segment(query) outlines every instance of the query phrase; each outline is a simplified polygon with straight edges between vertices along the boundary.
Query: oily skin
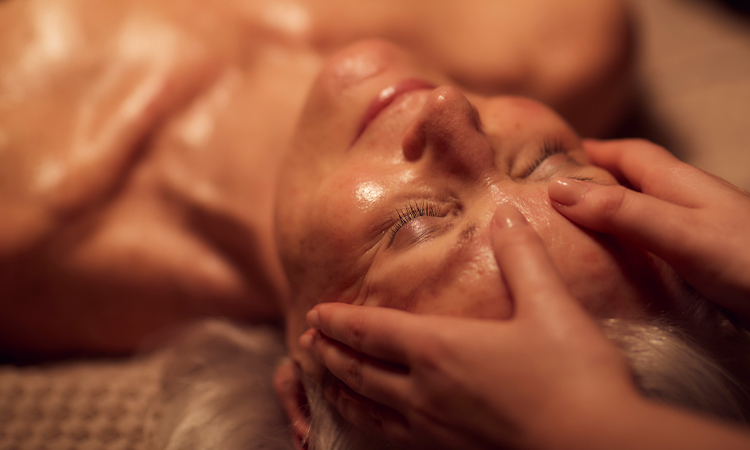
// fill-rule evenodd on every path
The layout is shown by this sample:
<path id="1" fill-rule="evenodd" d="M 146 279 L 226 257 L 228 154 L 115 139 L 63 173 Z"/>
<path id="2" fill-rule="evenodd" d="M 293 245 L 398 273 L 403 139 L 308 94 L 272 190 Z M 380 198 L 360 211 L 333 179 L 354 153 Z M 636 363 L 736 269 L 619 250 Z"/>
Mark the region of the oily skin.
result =
<path id="1" fill-rule="evenodd" d="M 304 314 L 318 302 L 334 301 L 397 308 L 419 313 L 456 315 L 507 320 L 513 313 L 513 307 L 492 254 L 488 227 L 497 204 L 507 202 L 518 208 L 542 238 L 553 261 L 572 294 L 596 317 L 641 317 L 661 308 L 663 273 L 652 257 L 615 241 L 587 233 L 556 212 L 549 203 L 546 184 L 554 176 L 585 178 L 603 184 L 617 184 L 608 172 L 588 164 L 575 133 L 553 111 L 533 101 L 516 97 L 483 97 L 468 95 L 450 85 L 405 92 L 370 122 L 359 137 L 360 117 L 380 91 L 405 79 L 424 78 L 440 86 L 441 80 L 415 64 L 407 54 L 388 44 L 372 40 L 347 48 L 330 59 L 313 87 L 282 175 L 277 213 L 277 240 L 293 286 L 292 313 L 288 317 L 290 347 L 296 353 L 296 339 L 305 329 Z M 393 234 L 398 213 L 430 204 L 438 217 L 420 215 Z M 529 173 L 546 142 L 559 141 L 568 152 L 551 156 Z M 307 357 L 300 353 L 296 356 L 305 366 Z"/>
<path id="2" fill-rule="evenodd" d="M 308 90 L 327 55 L 358 39 L 377 35 L 410 49 L 457 84 L 482 93 L 517 93 L 552 104 L 587 135 L 603 132 L 615 122 L 628 98 L 629 22 L 622 0 L 514 0 L 510 1 L 476 0 L 325 2 L 310 0 L 220 0 L 209 4 L 194 0 L 108 0 L 7 0 L 0 3 L 0 163 L 0 286 L 5 295 L 0 304 L 0 353 L 128 352 L 138 347 L 145 337 L 202 316 L 224 316 L 240 321 L 280 320 L 287 286 L 274 244 L 273 197 L 276 175 Z"/>

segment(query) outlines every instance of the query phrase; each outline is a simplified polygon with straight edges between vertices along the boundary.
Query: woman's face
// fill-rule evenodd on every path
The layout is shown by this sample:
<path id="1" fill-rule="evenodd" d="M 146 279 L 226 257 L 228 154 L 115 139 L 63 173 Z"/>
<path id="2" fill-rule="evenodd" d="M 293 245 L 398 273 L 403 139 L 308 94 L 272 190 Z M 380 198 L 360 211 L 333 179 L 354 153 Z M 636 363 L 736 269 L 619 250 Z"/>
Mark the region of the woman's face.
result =
<path id="1" fill-rule="evenodd" d="M 638 317 L 660 308 L 663 267 L 649 256 L 608 237 L 592 235 L 567 220 L 550 205 L 546 185 L 552 177 L 578 178 L 605 184 L 617 183 L 609 173 L 588 163 L 576 133 L 550 109 L 538 103 L 518 97 L 477 97 L 443 84 L 441 77 L 419 67 L 407 54 L 384 42 L 368 41 L 351 46 L 331 57 L 311 91 L 281 176 L 277 215 L 278 243 L 294 289 L 298 315 L 291 320 L 291 334 L 298 335 L 305 327 L 301 315 L 318 302 L 332 301 L 383 306 L 417 312 L 508 319 L 514 307 L 493 256 L 488 228 L 497 204 L 507 202 L 517 207 L 541 236 L 560 273 L 574 295 L 597 317 Z"/>

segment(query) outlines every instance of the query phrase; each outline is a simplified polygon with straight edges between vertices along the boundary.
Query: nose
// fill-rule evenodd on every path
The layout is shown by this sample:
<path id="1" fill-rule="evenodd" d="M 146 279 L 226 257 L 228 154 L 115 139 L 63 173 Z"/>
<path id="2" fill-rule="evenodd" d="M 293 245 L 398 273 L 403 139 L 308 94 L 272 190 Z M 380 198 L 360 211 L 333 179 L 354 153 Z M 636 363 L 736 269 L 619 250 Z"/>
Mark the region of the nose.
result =
<path id="1" fill-rule="evenodd" d="M 410 161 L 416 161 L 423 158 L 431 158 L 444 169 L 452 173 L 461 174 L 478 177 L 493 167 L 494 162 L 492 146 L 481 130 L 480 120 L 475 109 L 463 93 L 452 87 L 444 86 L 436 89 L 431 93 L 414 123 L 409 129 L 403 139 L 402 146 L 405 158 Z"/>

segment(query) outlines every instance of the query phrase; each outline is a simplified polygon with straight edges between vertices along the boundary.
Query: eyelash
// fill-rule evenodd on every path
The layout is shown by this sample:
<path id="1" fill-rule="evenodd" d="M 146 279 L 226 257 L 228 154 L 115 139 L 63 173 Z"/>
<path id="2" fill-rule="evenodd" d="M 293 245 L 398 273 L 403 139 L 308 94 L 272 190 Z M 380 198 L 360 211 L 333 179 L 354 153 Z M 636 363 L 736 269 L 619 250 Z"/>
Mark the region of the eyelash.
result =
<path id="1" fill-rule="evenodd" d="M 556 139 L 554 140 L 545 140 L 544 144 L 543 144 L 541 153 L 537 156 L 529 167 L 522 176 L 522 178 L 526 178 L 532 174 L 546 159 L 557 154 L 567 153 L 567 149 L 561 140 Z M 567 177 L 569 178 L 581 181 L 594 181 L 594 179 L 589 177 L 584 177 L 573 175 Z"/>
<path id="2" fill-rule="evenodd" d="M 537 156 L 523 174 L 521 178 L 526 178 L 532 174 L 546 159 L 557 154 L 566 153 L 566 148 L 561 140 L 556 139 L 554 140 L 545 140 L 544 144 L 543 144 L 541 153 Z"/>
<path id="3" fill-rule="evenodd" d="M 403 208 L 395 211 L 397 218 L 389 233 L 389 245 L 391 245 L 397 233 L 402 227 L 418 217 L 428 216 L 435 217 L 440 217 L 441 215 L 440 207 L 434 202 L 426 200 L 415 202 L 411 202 Z"/>
<path id="4" fill-rule="evenodd" d="M 393 241 L 397 233 L 402 227 L 418 217 L 428 216 L 433 217 L 441 217 L 440 207 L 434 202 L 427 200 L 411 202 L 403 208 L 395 211 L 396 220 L 389 232 L 389 246 Z M 548 158 L 557 154 L 566 153 L 566 148 L 561 140 L 557 139 L 553 140 L 545 140 L 540 153 L 534 160 L 521 177 L 523 178 L 528 177 Z M 572 178 L 583 181 L 590 181 L 593 179 L 586 177 L 579 177 L 573 176 Z"/>

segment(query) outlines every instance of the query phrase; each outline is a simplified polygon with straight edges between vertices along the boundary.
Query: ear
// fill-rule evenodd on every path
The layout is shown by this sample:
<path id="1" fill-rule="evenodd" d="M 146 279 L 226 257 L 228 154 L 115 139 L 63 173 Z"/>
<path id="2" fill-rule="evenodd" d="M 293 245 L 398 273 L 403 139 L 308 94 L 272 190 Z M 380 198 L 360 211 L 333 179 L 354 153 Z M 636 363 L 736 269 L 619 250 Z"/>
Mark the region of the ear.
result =
<path id="1" fill-rule="evenodd" d="M 306 450 L 308 445 L 308 439 L 310 431 L 310 417 L 308 401 L 301 380 L 301 373 L 299 368 L 291 360 L 287 360 L 277 367 L 274 376 L 274 389 L 282 404 L 292 425 L 293 440 L 296 450 Z"/>

